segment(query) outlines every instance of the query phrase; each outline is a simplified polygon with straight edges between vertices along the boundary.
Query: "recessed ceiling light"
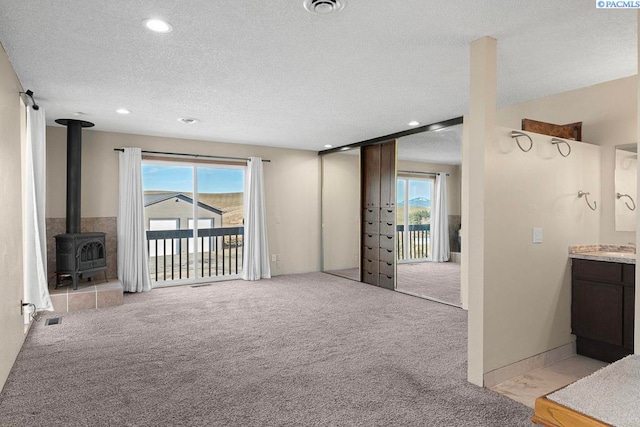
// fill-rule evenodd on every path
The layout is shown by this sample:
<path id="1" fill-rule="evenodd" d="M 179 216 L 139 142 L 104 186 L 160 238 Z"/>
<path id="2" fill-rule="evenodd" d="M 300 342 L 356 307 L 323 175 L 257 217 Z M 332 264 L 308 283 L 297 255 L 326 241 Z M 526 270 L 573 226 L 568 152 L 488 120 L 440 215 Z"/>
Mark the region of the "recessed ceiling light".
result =
<path id="1" fill-rule="evenodd" d="M 81 112 L 74 112 L 73 114 L 74 116 L 78 116 L 85 115 L 85 113 Z"/>
<path id="2" fill-rule="evenodd" d="M 324 148 L 330 148 L 334 147 L 330 144 L 326 144 L 325 146 L 324 144 Z"/>
<path id="3" fill-rule="evenodd" d="M 168 33 L 172 31 L 173 27 L 167 22 L 163 20 L 159 19 L 146 19 L 144 22 L 145 27 L 150 30 L 159 33 Z"/>
<path id="4" fill-rule="evenodd" d="M 125 108 L 120 108 L 115 111 L 119 114 L 125 115 L 130 114 L 130 110 L 129 110 Z"/>
<path id="5" fill-rule="evenodd" d="M 192 118 L 178 118 L 177 120 L 185 124 L 194 124 L 198 122 L 198 119 Z"/>
<path id="6" fill-rule="evenodd" d="M 320 15 L 324 15 L 339 11 L 344 8 L 345 4 L 345 0 L 304 0 L 303 4 L 306 10 L 312 13 Z"/>
<path id="7" fill-rule="evenodd" d="M 407 124 L 410 126 L 417 126 L 421 123 L 417 121 L 412 121 Z"/>
<path id="8" fill-rule="evenodd" d="M 339 150 L 343 151 L 347 151 L 350 150 L 351 147 L 343 147 Z"/>

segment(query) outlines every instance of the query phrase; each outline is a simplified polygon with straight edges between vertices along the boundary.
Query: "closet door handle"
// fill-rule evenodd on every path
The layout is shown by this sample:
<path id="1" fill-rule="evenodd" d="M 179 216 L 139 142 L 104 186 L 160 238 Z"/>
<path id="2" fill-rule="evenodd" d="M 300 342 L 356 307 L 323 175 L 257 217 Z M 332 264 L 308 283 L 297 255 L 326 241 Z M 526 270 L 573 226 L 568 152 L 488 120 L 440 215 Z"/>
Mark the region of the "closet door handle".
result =
<path id="1" fill-rule="evenodd" d="M 393 223 L 388 223 L 387 221 L 386 225 L 389 226 L 393 226 Z"/>

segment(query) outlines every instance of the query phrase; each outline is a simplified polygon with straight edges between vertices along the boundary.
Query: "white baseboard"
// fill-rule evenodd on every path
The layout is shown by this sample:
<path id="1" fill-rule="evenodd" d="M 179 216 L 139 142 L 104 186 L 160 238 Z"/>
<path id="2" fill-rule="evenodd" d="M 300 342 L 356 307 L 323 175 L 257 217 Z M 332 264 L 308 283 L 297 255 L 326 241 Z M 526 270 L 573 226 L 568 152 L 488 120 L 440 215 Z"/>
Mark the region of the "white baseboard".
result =
<path id="1" fill-rule="evenodd" d="M 461 253 L 459 252 L 451 252 L 450 255 L 450 261 L 456 263 L 460 263 L 461 261 Z"/>
<path id="2" fill-rule="evenodd" d="M 575 355 L 576 351 L 575 341 L 565 345 L 534 356 L 497 369 L 484 374 L 484 387 L 489 388 L 515 377 L 523 375 L 533 371 L 550 365 Z"/>

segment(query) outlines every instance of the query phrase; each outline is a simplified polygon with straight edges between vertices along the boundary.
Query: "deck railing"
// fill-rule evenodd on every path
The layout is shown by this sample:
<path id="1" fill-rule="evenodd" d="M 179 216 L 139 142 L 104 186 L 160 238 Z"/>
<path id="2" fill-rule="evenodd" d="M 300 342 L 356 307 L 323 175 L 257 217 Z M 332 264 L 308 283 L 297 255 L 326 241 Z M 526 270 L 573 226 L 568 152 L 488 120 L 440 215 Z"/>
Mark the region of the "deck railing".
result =
<path id="1" fill-rule="evenodd" d="M 197 241 L 194 241 L 194 229 L 164 230 L 150 230 L 146 232 L 149 257 L 149 265 L 151 278 L 155 281 L 165 281 L 194 278 L 194 261 L 197 256 L 198 266 L 197 277 L 211 277 L 240 274 L 242 270 L 244 227 L 221 227 L 217 228 L 198 229 Z"/>
<path id="2" fill-rule="evenodd" d="M 407 230 L 404 225 L 397 225 L 397 248 L 398 260 L 411 259 L 428 258 L 429 254 L 430 234 L 430 224 L 419 224 L 415 225 L 409 225 Z M 405 257 L 404 249 L 405 245 L 404 244 L 407 238 L 409 243 L 407 256 Z"/>

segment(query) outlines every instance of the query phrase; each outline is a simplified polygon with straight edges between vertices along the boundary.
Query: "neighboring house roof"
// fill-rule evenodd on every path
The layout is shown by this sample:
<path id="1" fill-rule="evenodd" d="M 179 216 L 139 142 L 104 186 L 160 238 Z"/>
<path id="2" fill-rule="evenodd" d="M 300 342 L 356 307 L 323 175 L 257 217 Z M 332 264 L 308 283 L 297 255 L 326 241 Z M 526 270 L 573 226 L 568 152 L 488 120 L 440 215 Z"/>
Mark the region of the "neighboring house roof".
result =
<path id="1" fill-rule="evenodd" d="M 175 192 L 169 193 L 162 193 L 144 194 L 144 207 L 146 207 L 165 201 L 169 199 L 176 198 L 187 202 L 193 204 L 193 199 L 181 193 Z M 224 214 L 222 210 L 203 203 L 198 201 L 198 207 L 202 208 L 220 215 Z"/>

